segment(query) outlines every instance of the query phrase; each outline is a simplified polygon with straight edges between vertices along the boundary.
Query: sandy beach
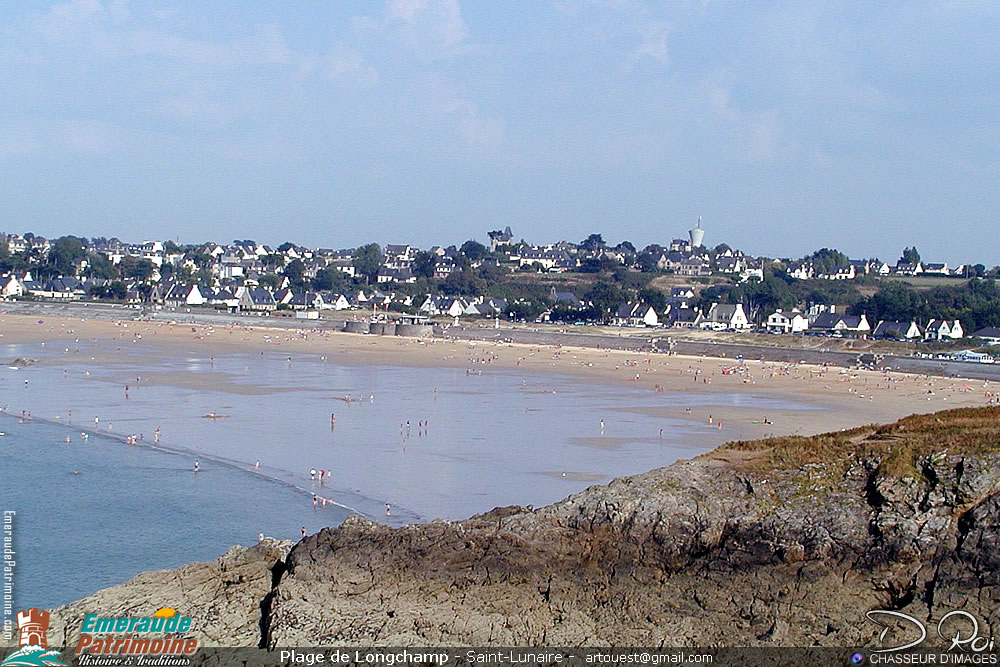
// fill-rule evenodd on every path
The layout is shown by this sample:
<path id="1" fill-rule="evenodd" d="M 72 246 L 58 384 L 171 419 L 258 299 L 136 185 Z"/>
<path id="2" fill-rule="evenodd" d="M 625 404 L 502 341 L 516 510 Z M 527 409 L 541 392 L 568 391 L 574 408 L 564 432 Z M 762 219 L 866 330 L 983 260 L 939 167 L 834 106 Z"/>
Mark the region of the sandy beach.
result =
<path id="1" fill-rule="evenodd" d="M 163 355 L 265 350 L 290 355 L 322 355 L 339 363 L 462 368 L 473 374 L 491 368 L 570 374 L 585 381 L 691 396 L 692 405 L 679 413 L 675 408 L 642 408 L 645 414 L 710 423 L 719 430 L 719 442 L 774 435 L 819 433 L 953 407 L 985 405 L 994 400 L 992 384 L 984 381 L 809 365 L 578 348 L 365 335 L 311 330 L 290 330 L 255 321 L 239 327 L 150 321 L 53 318 L 6 314 L 0 317 L 0 344 L 52 343 L 88 339 L 161 350 Z M 813 404 L 824 409 L 807 413 L 777 409 L 764 412 L 753 405 L 755 396 L 769 396 Z M 724 392 L 748 396 L 746 407 L 714 406 L 699 399 L 699 394 L 710 395 Z M 199 374 L 182 374 L 163 380 L 192 388 L 210 381 Z"/>

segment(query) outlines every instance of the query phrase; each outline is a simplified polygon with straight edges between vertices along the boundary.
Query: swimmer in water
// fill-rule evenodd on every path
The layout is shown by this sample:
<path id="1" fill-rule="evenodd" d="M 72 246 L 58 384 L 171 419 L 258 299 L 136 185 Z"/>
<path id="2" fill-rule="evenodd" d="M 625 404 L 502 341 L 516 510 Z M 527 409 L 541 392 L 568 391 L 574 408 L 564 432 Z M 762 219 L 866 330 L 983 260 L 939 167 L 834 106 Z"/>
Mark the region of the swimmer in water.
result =
<path id="1" fill-rule="evenodd" d="M 197 460 L 194 462 L 193 469 L 194 472 L 199 472 L 200 465 L 198 460 Z"/>

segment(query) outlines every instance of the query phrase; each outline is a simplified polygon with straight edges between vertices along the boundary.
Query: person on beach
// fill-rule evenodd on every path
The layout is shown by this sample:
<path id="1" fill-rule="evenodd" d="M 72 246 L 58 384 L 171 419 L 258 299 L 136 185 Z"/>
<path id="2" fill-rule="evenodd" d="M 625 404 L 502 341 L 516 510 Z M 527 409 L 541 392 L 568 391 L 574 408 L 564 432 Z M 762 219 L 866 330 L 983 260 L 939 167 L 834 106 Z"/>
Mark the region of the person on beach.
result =
<path id="1" fill-rule="evenodd" d="M 386 516 L 390 516 L 391 509 L 391 505 L 387 502 L 385 505 L 385 512 Z"/>
<path id="2" fill-rule="evenodd" d="M 258 535 L 258 541 L 259 543 L 264 541 L 264 536 L 263 532 L 259 532 Z"/>
<path id="3" fill-rule="evenodd" d="M 306 528 L 303 526 L 301 529 L 301 537 L 303 540 L 306 536 Z"/>
<path id="4" fill-rule="evenodd" d="M 315 480 L 316 474 L 316 470 L 314 469 L 310 469 L 310 480 Z"/>
<path id="5" fill-rule="evenodd" d="M 312 502 L 314 509 L 317 508 L 318 504 L 318 496 L 314 493 L 312 497 Z"/>
<path id="6" fill-rule="evenodd" d="M 195 472 L 199 472 L 200 467 L 199 462 L 198 460 L 195 460 L 193 467 L 193 471 Z"/>
<path id="7" fill-rule="evenodd" d="M 261 461 L 257 460 L 256 459 L 254 467 L 255 471 L 257 471 L 259 470 L 260 462 Z"/>

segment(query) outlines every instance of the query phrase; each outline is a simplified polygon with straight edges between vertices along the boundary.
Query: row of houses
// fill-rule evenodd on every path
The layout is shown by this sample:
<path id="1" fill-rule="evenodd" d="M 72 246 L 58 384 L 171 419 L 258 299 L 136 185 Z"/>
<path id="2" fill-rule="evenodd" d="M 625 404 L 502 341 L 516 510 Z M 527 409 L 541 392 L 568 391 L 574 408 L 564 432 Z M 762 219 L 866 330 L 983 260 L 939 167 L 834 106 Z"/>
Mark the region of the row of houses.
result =
<path id="1" fill-rule="evenodd" d="M 765 326 L 768 332 L 791 334 L 811 332 L 821 332 L 839 336 L 850 336 L 912 340 L 950 340 L 963 338 L 965 333 L 960 320 L 931 319 L 926 326 L 920 326 L 916 322 L 880 321 L 873 329 L 865 315 L 855 316 L 830 312 L 825 312 L 812 319 L 799 310 L 785 311 L 778 310 L 768 316 Z"/>

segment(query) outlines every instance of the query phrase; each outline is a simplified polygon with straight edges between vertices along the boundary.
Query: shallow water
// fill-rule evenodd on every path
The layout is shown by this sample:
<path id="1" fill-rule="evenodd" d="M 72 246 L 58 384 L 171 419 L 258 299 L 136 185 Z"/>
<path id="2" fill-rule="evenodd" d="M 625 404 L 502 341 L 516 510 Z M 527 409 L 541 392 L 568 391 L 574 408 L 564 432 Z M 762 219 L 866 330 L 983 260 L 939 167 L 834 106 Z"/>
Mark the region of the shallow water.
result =
<path id="1" fill-rule="evenodd" d="M 548 504 L 590 485 L 641 472 L 702 452 L 725 438 L 712 427 L 679 418 L 667 419 L 649 414 L 659 408 L 682 409 L 695 404 L 808 410 L 816 407 L 747 394 L 672 394 L 612 385 L 559 374 L 527 373 L 478 365 L 474 372 L 453 368 L 421 368 L 353 363 L 347 355 L 320 356 L 273 351 L 218 353 L 133 343 L 80 342 L 0 346 L 0 358 L 35 357 L 41 363 L 16 371 L 0 368 L 0 401 L 15 418 L 24 409 L 57 425 L 28 424 L 5 427 L 21 443 L 4 458 L 4 470 L 37 470 L 36 477 L 2 475 L 0 499 L 17 509 L 20 524 L 40 536 L 28 556 L 43 548 L 85 574 L 96 569 L 87 556 L 102 558 L 100 583 L 72 587 L 73 593 L 60 596 L 61 585 L 30 606 L 66 601 L 142 570 L 216 557 L 231 543 L 252 543 L 259 529 L 278 537 L 297 538 L 299 526 L 337 525 L 346 514 L 338 505 L 312 509 L 312 492 L 380 521 L 397 524 L 440 517 L 452 520 L 507 504 Z M 138 526 L 140 511 L 105 522 L 105 506 L 142 506 L 152 499 L 193 508 L 194 529 L 171 522 Z M 75 535 L 78 530 L 106 530 L 122 525 L 122 552 L 105 553 L 87 538 L 57 539 L 53 534 Z M 181 453 L 158 452 L 96 437 L 84 443 L 78 433 L 82 429 L 117 435 L 136 434 L 149 446 L 159 426 L 162 446 Z M 47 509 L 54 504 L 31 500 L 47 480 L 58 480 L 58 503 L 73 509 L 69 513 Z M 333 470 L 323 487 L 309 477 L 310 467 Z M 69 472 L 85 463 L 93 469 L 76 477 Z M 203 472 L 191 474 L 193 460 L 198 459 Z M 92 489 L 89 477 L 106 481 Z M 60 443 L 70 433 L 73 445 Z"/>

